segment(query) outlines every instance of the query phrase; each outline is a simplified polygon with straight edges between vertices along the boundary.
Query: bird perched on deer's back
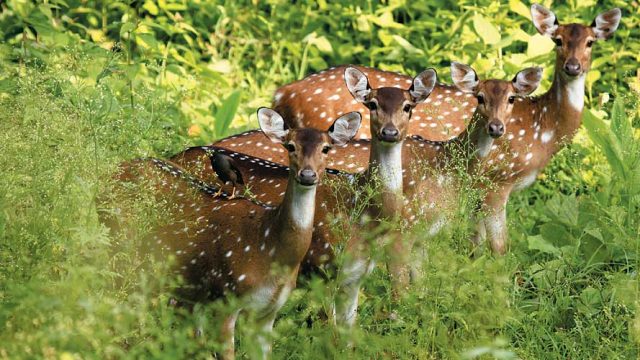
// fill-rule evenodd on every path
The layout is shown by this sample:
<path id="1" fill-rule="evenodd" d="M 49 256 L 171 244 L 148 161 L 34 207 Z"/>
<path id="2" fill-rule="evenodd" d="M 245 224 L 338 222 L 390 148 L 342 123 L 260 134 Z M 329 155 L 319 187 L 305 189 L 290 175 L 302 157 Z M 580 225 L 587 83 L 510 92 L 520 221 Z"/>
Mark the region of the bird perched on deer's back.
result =
<path id="1" fill-rule="evenodd" d="M 236 186 L 239 184 L 244 186 L 244 183 L 241 172 L 231 157 L 217 152 L 212 153 L 214 154 L 210 154 L 211 165 L 213 170 L 216 174 L 223 185 L 231 183 L 233 187 L 232 193 L 229 199 L 235 198 Z M 216 196 L 220 196 L 223 186 L 221 186 Z"/>

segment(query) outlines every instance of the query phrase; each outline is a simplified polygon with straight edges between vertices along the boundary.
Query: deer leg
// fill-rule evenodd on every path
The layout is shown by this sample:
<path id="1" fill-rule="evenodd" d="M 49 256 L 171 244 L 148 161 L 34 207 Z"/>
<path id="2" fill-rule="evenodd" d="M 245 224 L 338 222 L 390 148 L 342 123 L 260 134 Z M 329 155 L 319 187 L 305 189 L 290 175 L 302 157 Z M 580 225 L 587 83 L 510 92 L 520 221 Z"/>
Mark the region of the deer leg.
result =
<path id="1" fill-rule="evenodd" d="M 408 261 L 408 257 L 411 251 L 412 244 L 407 241 L 399 234 L 394 233 L 390 235 L 393 237 L 390 248 L 390 253 L 388 257 L 387 264 L 391 279 L 392 293 L 392 297 L 394 301 L 398 301 L 409 288 L 410 272 L 410 265 Z"/>
<path id="2" fill-rule="evenodd" d="M 486 217 L 483 220 L 487 237 L 491 246 L 492 251 L 498 254 L 503 255 L 505 252 L 508 239 L 508 232 L 506 214 L 506 208 L 509 191 L 504 191 L 502 192 L 489 194 L 485 200 Z"/>
<path id="3" fill-rule="evenodd" d="M 346 260 L 339 274 L 338 281 L 338 288 L 333 307 L 333 316 L 335 324 L 342 326 L 352 327 L 356 320 L 358 303 L 358 297 L 361 284 L 365 276 L 371 269 L 372 262 L 359 258 L 352 258 Z"/>
<path id="4" fill-rule="evenodd" d="M 227 360 L 231 360 L 235 358 L 235 350 L 234 337 L 235 325 L 239 312 L 240 311 L 235 311 L 234 313 L 226 317 L 223 322 L 222 327 L 220 334 L 220 342 L 223 347 L 222 351 L 220 354 L 221 359 Z"/>
<path id="5" fill-rule="evenodd" d="M 277 311 L 273 311 L 268 314 L 256 322 L 260 330 L 257 336 L 257 340 L 260 346 L 261 350 L 261 358 L 266 359 L 270 356 L 272 346 L 270 336 L 273 330 L 273 326 Z"/>

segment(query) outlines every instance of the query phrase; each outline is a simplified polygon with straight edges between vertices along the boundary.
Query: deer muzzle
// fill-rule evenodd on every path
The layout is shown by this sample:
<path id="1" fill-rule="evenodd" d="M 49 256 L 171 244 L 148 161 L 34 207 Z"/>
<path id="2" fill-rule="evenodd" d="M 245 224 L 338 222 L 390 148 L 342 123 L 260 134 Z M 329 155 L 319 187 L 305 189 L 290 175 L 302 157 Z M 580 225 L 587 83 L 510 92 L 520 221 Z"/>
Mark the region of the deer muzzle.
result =
<path id="1" fill-rule="evenodd" d="M 572 76 L 577 76 L 581 74 L 581 69 L 582 71 L 581 65 L 577 58 L 573 57 L 569 59 L 568 59 L 563 68 L 564 71 L 567 75 Z"/>
<path id="2" fill-rule="evenodd" d="M 316 184 L 318 180 L 318 177 L 316 172 L 309 168 L 305 168 L 298 173 L 298 182 L 302 185 L 307 186 L 311 186 Z"/>
<path id="3" fill-rule="evenodd" d="M 379 135 L 379 139 L 382 141 L 387 142 L 397 142 L 401 140 L 400 137 L 400 133 L 398 129 L 394 126 L 389 126 L 387 125 L 382 128 Z"/>
<path id="4" fill-rule="evenodd" d="M 487 131 L 490 136 L 495 139 L 500 137 L 504 134 L 505 130 L 505 127 L 502 121 L 495 119 L 489 122 L 487 126 Z"/>

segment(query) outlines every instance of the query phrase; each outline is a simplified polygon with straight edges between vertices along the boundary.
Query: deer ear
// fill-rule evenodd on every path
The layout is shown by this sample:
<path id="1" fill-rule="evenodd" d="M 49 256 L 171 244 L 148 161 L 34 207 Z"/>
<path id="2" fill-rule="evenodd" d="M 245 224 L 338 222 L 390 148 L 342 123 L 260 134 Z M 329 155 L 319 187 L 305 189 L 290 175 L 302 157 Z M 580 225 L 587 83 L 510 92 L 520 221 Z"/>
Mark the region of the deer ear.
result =
<path id="1" fill-rule="evenodd" d="M 260 127 L 264 134 L 271 139 L 274 143 L 283 143 L 287 134 L 289 130 L 286 130 L 284 120 L 280 114 L 269 108 L 263 107 L 258 110 L 257 113 Z"/>
<path id="2" fill-rule="evenodd" d="M 328 133 L 332 140 L 333 144 L 340 146 L 343 146 L 353 138 L 359 130 L 361 122 L 361 114 L 358 112 L 350 112 L 336 119 L 328 131 Z"/>
<path id="3" fill-rule="evenodd" d="M 347 87 L 349 91 L 355 99 L 360 102 L 365 102 L 367 97 L 371 91 L 368 79 L 365 74 L 361 71 L 355 68 L 351 67 L 347 67 L 345 70 L 344 77 Z"/>
<path id="4" fill-rule="evenodd" d="M 476 73 L 470 66 L 455 62 L 451 63 L 451 76 L 455 86 L 460 90 L 467 93 L 471 93 L 475 92 L 476 88 L 480 82 Z"/>
<path id="5" fill-rule="evenodd" d="M 541 5 L 537 4 L 533 4 L 531 7 L 531 11 L 532 19 L 534 25 L 540 34 L 548 36 L 553 36 L 556 31 L 558 27 L 558 23 L 557 18 L 554 13 L 550 10 Z"/>
<path id="6" fill-rule="evenodd" d="M 433 69 L 427 69 L 415 77 L 413 80 L 412 86 L 409 90 L 411 96 L 412 96 L 414 103 L 419 103 L 425 101 L 432 92 L 436 82 L 437 78 L 437 72 Z"/>
<path id="7" fill-rule="evenodd" d="M 615 8 L 599 15 L 595 18 L 591 26 L 596 35 L 598 39 L 602 40 L 607 39 L 612 36 L 615 31 L 618 27 L 621 17 L 621 9 Z"/>
<path id="8" fill-rule="evenodd" d="M 542 75 L 542 68 L 538 67 L 531 67 L 518 72 L 512 81 L 513 85 L 516 90 L 518 95 L 527 95 L 531 93 L 536 90 L 540 83 Z"/>

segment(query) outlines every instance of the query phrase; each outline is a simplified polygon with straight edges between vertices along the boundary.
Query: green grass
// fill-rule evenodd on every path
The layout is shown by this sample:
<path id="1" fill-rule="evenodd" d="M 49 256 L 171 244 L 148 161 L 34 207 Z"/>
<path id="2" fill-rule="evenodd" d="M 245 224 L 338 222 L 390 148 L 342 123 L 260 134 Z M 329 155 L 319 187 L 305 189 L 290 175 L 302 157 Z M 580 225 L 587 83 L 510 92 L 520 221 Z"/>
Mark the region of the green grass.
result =
<path id="1" fill-rule="evenodd" d="M 203 325 L 207 335 L 217 331 L 213 316 L 226 311 L 219 303 L 206 306 L 192 314 L 166 306 L 176 279 L 167 276 L 168 261 L 153 261 L 137 251 L 137 240 L 112 237 L 97 218 L 101 199 L 109 198 L 114 184 L 109 178 L 120 161 L 143 156 L 167 157 L 191 145 L 204 143 L 254 125 L 254 109 L 267 104 L 275 87 L 332 63 L 360 63 L 415 73 L 428 65 L 444 70 L 450 58 L 469 61 L 487 75 L 513 74 L 510 55 L 526 51 L 526 43 L 491 45 L 478 42 L 470 17 L 480 13 L 508 33 L 520 28 L 533 35 L 532 25 L 509 6 L 481 0 L 440 7 L 420 2 L 395 5 L 341 2 L 324 5 L 305 4 L 291 8 L 281 4 L 253 6 L 235 2 L 208 4 L 169 2 L 175 9 L 146 10 L 136 14 L 123 2 L 88 2 L 84 13 L 73 0 L 47 13 L 47 6 L 35 7 L 19 1 L 8 1 L 9 10 L 0 16 L 2 38 L 0 66 L 0 336 L 0 358 L 207 358 L 215 347 L 210 336 L 194 339 L 193 328 Z M 589 107 L 594 110 L 572 144 L 559 153 L 533 187 L 512 197 L 508 210 L 511 251 L 498 259 L 487 253 L 470 260 L 468 212 L 460 212 L 459 222 L 434 239 L 424 241 L 424 225 L 406 234 L 422 244 L 422 275 L 400 303 L 391 302 L 388 274 L 380 265 L 364 283 L 358 325 L 352 333 L 327 326 L 319 317 L 332 290 L 320 280 L 312 279 L 295 291 L 275 322 L 274 357 L 291 359 L 326 358 L 414 358 L 635 359 L 640 346 L 638 259 L 640 240 L 640 180 L 638 100 L 634 88 L 638 46 L 637 8 L 626 7 L 626 2 L 609 1 L 594 7 L 571 4 L 557 8 L 560 18 L 590 19 L 600 10 L 623 5 L 624 23 L 614 39 L 594 46 L 598 80 L 588 82 Z M 148 201 L 139 201 L 135 220 L 141 232 L 163 216 L 162 209 Z M 249 356 L 253 351 L 251 319 L 242 319 L 238 328 L 238 354 Z M 547 54 L 521 64 L 551 65 L 551 55 Z M 437 18 L 468 19 L 451 29 Z M 177 29 L 176 12 L 196 30 Z M 390 35 L 399 35 L 415 46 L 400 48 Z M 496 67 L 468 56 L 473 53 L 485 53 Z M 100 46 L 121 40 L 120 51 L 107 51 Z M 388 11 L 402 28 L 381 20 Z M 133 41 L 127 34 L 127 23 L 136 24 Z M 617 101 L 599 102 L 604 92 L 612 95 Z M 158 24 L 153 31 L 138 25 Z M 140 41 L 154 43 L 156 47 L 145 48 Z M 353 339 L 354 349 L 347 349 L 347 339 Z M 315 32 L 303 45 L 299 40 Z"/>

